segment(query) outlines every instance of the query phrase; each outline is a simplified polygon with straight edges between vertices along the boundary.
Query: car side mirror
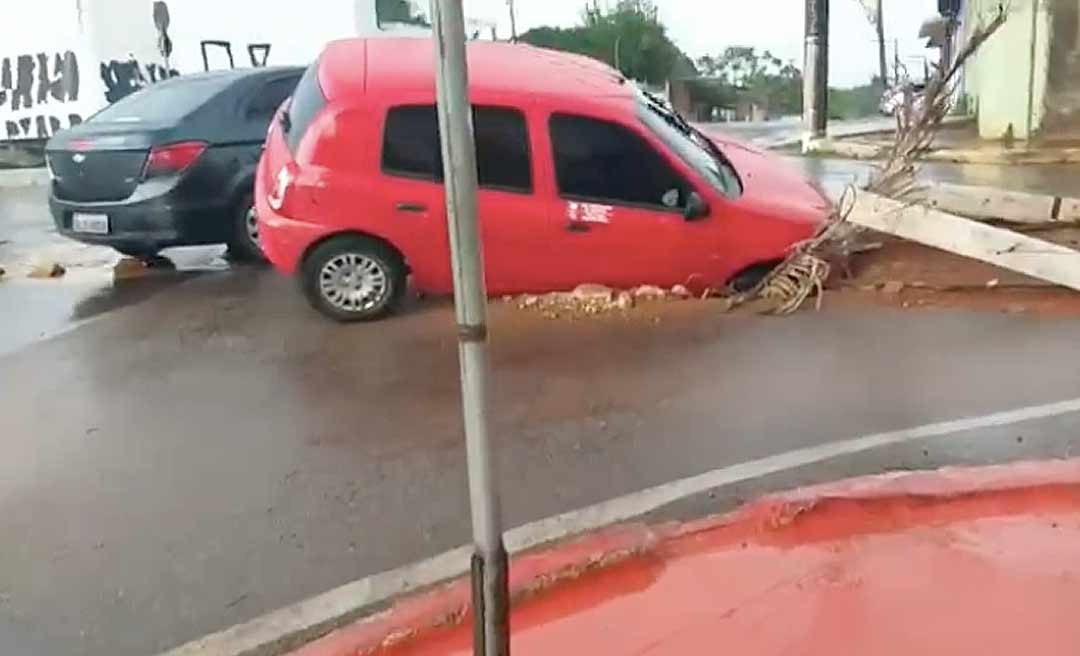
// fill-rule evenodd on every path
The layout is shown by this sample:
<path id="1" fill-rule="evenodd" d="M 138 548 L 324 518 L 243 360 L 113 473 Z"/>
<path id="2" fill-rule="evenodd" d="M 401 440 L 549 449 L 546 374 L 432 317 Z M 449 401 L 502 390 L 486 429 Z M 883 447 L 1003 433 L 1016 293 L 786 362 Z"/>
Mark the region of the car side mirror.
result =
<path id="1" fill-rule="evenodd" d="M 695 221 L 707 217 L 710 209 L 708 203 L 703 199 L 701 195 L 696 192 L 690 192 L 688 196 L 684 209 L 684 216 L 687 221 Z"/>

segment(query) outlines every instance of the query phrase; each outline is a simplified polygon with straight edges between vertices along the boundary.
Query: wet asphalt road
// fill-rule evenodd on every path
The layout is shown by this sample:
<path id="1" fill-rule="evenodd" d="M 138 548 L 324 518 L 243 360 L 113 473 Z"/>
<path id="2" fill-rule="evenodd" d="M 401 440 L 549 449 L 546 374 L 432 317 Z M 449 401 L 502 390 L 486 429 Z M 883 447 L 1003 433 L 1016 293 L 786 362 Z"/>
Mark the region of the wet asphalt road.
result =
<path id="1" fill-rule="evenodd" d="M 216 271 L 215 254 L 182 254 L 207 263 L 203 271 L 158 276 L 114 286 L 81 281 L 0 282 L 0 407 L 0 535 L 8 536 L 0 553 L 0 654 L 120 656 L 150 654 L 359 578 L 465 544 L 469 531 L 452 312 L 444 302 L 415 303 L 400 317 L 372 325 L 340 326 L 324 321 L 305 306 L 292 281 L 257 268 Z M 833 440 L 1080 396 L 1074 342 L 1080 322 L 1005 315 L 833 308 L 782 319 L 719 316 L 709 304 L 686 303 L 578 322 L 550 321 L 501 303 L 492 306 L 494 425 L 507 524 L 517 525 L 710 469 Z M 1076 454 L 1080 417 L 1069 415 L 1002 429 L 963 433 L 840 460 L 688 500 L 657 515 L 677 518 L 721 510 L 762 490 L 886 469 Z M 70 309 L 79 324 L 49 340 L 15 336 L 7 328 L 25 300 Z M 864 168 L 808 159 L 829 185 Z"/>

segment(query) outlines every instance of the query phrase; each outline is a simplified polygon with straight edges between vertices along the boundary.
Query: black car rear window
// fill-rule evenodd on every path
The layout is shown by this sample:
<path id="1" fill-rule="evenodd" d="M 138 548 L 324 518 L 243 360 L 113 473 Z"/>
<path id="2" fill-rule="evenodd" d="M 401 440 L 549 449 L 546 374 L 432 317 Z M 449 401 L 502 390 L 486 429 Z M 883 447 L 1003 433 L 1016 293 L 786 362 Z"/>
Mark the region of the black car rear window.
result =
<path id="1" fill-rule="evenodd" d="M 189 79 L 179 78 L 149 86 L 126 97 L 107 107 L 90 118 L 89 121 L 99 123 L 174 123 L 203 105 L 232 82 L 229 78 L 215 76 L 213 77 L 197 77 Z"/>
<path id="2" fill-rule="evenodd" d="M 317 61 L 308 68 L 300 79 L 293 93 L 293 97 L 288 110 L 288 118 L 283 125 L 283 129 L 285 140 L 291 152 L 295 153 L 308 127 L 325 105 L 326 100 L 318 81 L 318 71 L 319 63 Z"/>

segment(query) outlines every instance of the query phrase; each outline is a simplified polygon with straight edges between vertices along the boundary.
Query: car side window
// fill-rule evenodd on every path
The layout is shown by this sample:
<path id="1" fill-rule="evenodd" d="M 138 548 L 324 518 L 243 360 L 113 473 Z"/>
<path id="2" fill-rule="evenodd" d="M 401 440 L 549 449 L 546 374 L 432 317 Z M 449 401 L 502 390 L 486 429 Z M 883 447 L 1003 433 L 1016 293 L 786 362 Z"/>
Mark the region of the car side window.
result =
<path id="1" fill-rule="evenodd" d="M 523 113 L 513 108 L 486 106 L 474 106 L 474 124 L 479 182 L 480 187 L 523 193 L 532 193 L 532 173 L 526 121 Z M 443 167 L 436 109 L 433 105 L 410 105 L 391 108 L 387 113 L 382 155 L 382 169 L 389 174 L 440 182 L 443 178 Z"/>
<path id="2" fill-rule="evenodd" d="M 613 204 L 646 206 L 675 211 L 683 207 L 689 192 L 687 183 L 646 140 L 628 128 L 611 122 L 568 114 L 553 114 L 549 123 L 558 189 L 561 196 Z"/>
<path id="3" fill-rule="evenodd" d="M 269 121 L 280 106 L 294 91 L 298 81 L 298 77 L 288 77 L 271 80 L 260 86 L 248 103 L 246 114 L 249 119 L 265 120 Z"/>

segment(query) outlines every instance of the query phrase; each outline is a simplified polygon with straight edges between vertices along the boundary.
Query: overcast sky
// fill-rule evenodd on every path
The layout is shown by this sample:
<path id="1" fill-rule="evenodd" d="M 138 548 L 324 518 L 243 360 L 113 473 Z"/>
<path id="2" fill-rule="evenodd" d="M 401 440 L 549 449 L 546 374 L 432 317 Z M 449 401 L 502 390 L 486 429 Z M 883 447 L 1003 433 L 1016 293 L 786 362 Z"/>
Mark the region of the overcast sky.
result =
<path id="1" fill-rule="evenodd" d="M 671 36 L 678 45 L 692 57 L 717 53 L 729 46 L 754 46 L 768 50 L 785 60 L 793 60 L 801 69 L 804 16 L 804 0 L 655 0 Z M 878 69 L 874 30 L 857 0 L 831 0 L 831 31 L 830 82 L 832 86 L 851 86 L 867 82 Z M 891 64 L 894 39 L 899 39 L 901 57 L 914 75 L 916 64 L 926 51 L 917 36 L 922 21 L 932 15 L 936 8 L 935 0 L 883 0 L 885 4 L 885 24 Z M 541 25 L 569 26 L 578 22 L 585 0 L 515 0 L 519 32 Z M 466 14 L 498 21 L 500 36 L 510 34 L 506 0 L 465 0 Z"/>

